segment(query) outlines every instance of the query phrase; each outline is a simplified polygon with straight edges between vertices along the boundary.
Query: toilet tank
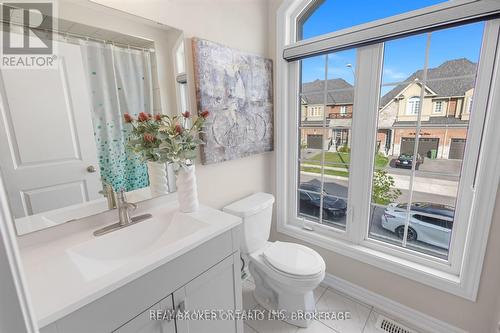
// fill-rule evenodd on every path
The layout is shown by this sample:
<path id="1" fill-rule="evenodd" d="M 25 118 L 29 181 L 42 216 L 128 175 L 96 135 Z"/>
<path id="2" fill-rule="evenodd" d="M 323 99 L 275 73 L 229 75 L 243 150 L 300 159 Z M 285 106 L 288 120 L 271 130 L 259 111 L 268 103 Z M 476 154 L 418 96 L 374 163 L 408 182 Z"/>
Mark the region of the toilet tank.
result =
<path id="1" fill-rule="evenodd" d="M 223 208 L 224 213 L 225 212 L 242 218 L 243 224 L 241 238 L 241 252 L 244 254 L 248 254 L 261 248 L 265 245 L 269 238 L 272 216 L 272 211 L 274 200 L 273 195 L 267 193 L 259 192 L 237 201 Z"/>

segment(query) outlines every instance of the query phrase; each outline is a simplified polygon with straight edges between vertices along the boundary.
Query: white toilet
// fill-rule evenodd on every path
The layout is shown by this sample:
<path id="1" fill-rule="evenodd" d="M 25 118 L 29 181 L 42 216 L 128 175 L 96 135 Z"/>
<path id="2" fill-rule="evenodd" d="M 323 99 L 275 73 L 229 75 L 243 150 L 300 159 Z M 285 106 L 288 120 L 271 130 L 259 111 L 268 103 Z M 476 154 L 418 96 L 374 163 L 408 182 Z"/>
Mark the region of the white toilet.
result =
<path id="1" fill-rule="evenodd" d="M 288 314 L 287 322 L 302 327 L 307 327 L 310 320 L 305 316 L 301 318 L 296 316 L 292 318 L 292 313 L 296 314 L 315 311 L 315 303 L 312 291 L 318 286 L 325 276 L 325 263 L 322 257 L 315 251 L 305 246 L 293 243 L 283 242 L 268 242 L 270 231 L 274 198 L 271 194 L 263 193 L 257 193 L 224 207 L 224 212 L 241 217 L 243 221 L 241 240 L 241 253 L 244 261 L 255 281 L 256 286 L 254 296 L 258 303 L 268 310 L 285 310 Z"/>

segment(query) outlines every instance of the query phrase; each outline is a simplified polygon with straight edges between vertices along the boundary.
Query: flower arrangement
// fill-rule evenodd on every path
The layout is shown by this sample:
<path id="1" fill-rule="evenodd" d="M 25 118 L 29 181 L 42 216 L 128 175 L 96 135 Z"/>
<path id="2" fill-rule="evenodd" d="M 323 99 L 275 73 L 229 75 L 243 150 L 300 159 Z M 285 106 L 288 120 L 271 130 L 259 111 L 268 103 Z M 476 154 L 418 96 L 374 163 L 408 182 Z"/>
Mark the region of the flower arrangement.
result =
<path id="1" fill-rule="evenodd" d="M 199 138 L 199 134 L 202 130 L 203 125 L 206 119 L 210 115 L 208 111 L 201 112 L 197 118 L 193 121 L 190 111 L 186 111 L 180 116 L 157 115 L 153 116 L 143 112 L 141 112 L 136 120 L 128 114 L 124 114 L 125 122 L 132 124 L 132 131 L 129 141 L 129 147 L 134 152 L 140 155 L 143 160 L 164 163 L 171 163 L 173 168 L 176 172 L 182 168 L 186 168 L 191 165 L 196 157 L 196 149 L 202 142 Z"/>
<path id="2" fill-rule="evenodd" d="M 159 128 L 161 124 L 161 118 L 159 115 L 153 116 L 142 111 L 135 120 L 130 114 L 126 113 L 124 115 L 124 121 L 132 126 L 132 128 L 128 142 L 128 148 L 132 150 L 136 154 L 140 156 L 143 161 L 161 162 L 160 157 L 157 152 L 160 142 L 157 136 Z"/>

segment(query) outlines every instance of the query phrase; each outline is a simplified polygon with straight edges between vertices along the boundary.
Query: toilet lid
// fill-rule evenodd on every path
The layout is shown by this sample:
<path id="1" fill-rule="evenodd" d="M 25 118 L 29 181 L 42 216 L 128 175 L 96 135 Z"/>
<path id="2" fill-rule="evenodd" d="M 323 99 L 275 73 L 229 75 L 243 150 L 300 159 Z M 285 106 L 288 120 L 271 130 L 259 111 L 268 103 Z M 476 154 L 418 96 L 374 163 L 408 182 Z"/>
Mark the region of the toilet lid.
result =
<path id="1" fill-rule="evenodd" d="M 303 276 L 316 275 L 326 268 L 323 258 L 315 251 L 307 247 L 300 244 L 276 241 L 270 245 L 264 250 L 263 255 L 267 262 L 277 269 L 284 272 L 292 275 Z"/>

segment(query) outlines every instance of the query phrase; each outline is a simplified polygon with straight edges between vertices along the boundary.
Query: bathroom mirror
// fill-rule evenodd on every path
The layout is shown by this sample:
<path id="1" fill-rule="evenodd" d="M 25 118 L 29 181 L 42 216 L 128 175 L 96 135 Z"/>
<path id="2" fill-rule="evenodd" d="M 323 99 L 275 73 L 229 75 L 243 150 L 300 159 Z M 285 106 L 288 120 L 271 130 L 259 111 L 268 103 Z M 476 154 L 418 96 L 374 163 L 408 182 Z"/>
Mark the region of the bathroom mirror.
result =
<path id="1" fill-rule="evenodd" d="M 126 189 L 128 202 L 137 202 L 175 191 L 175 180 L 171 171 L 166 167 L 163 190 L 152 190 L 147 164 L 126 147 L 132 126 L 123 120 L 126 113 L 136 118 L 142 111 L 153 117 L 158 114 L 175 114 L 186 110 L 187 100 L 183 34 L 180 30 L 90 2 L 89 1 L 58 1 L 51 17 L 32 10 L 29 21 L 49 22 L 31 30 L 30 41 L 38 38 L 52 41 L 52 57 L 55 62 L 51 67 L 43 68 L 18 67 L 0 69 L 0 110 L 1 114 L 0 139 L 0 168 L 18 234 L 24 234 L 102 212 L 114 208 L 109 189 Z M 23 36 L 24 21 L 21 9 L 12 8 L 9 22 L 3 22 L 3 30 L 10 32 L 11 44 Z"/>

